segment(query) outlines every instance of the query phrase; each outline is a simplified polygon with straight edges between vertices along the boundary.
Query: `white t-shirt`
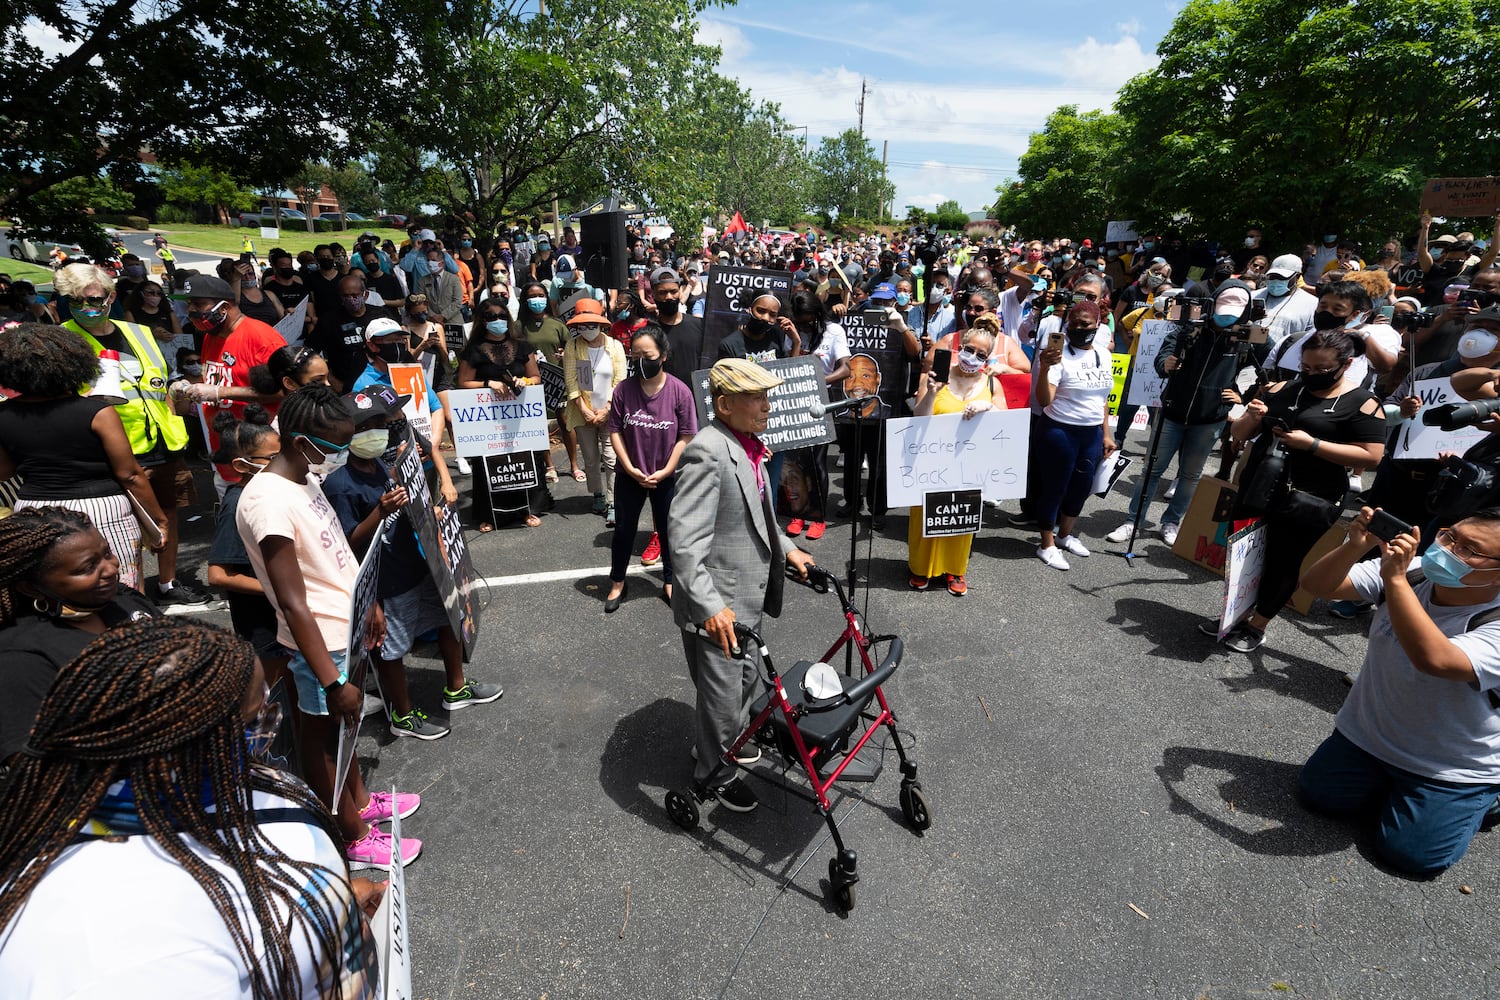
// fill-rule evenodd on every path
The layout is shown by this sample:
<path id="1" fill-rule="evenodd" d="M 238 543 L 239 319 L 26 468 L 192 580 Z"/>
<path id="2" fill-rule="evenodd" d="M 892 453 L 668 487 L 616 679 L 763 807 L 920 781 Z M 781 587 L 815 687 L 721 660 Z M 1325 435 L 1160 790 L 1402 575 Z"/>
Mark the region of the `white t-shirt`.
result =
<path id="1" fill-rule="evenodd" d="M 343 650 L 348 643 L 349 613 L 358 564 L 333 508 L 312 475 L 305 484 L 298 484 L 270 472 L 257 473 L 245 486 L 236 511 L 236 525 L 257 577 L 277 612 L 278 642 L 289 648 L 298 649 L 266 571 L 259 541 L 269 537 L 292 538 L 306 592 L 306 605 L 315 618 L 330 653 Z M 284 442 L 283 447 L 308 447 Z"/>
<path id="2" fill-rule="evenodd" d="M 1316 296 L 1302 289 L 1293 290 L 1289 295 L 1273 300 L 1261 289 L 1256 292 L 1256 297 L 1266 303 L 1266 316 L 1262 322 L 1266 327 L 1268 344 L 1273 348 L 1291 334 L 1310 329 L 1318 300 Z"/>
<path id="3" fill-rule="evenodd" d="M 155 1000 L 159 998 L 250 998 L 252 992 L 246 967 L 222 918 L 200 883 L 149 836 L 136 834 L 119 841 L 87 840 L 68 847 L 50 866 L 0 940 L 0 978 L 5 995 L 60 1000 L 107 997 L 113 1000 Z M 327 955 L 313 955 L 299 921 L 291 933 L 304 996 L 362 1000 L 376 996 L 376 951 L 362 924 L 340 850 L 319 827 L 298 820 L 295 812 L 260 825 L 260 832 L 290 858 L 320 866 L 312 875 L 287 871 L 293 881 L 303 883 L 303 905 L 318 904 L 342 937 L 346 968 L 335 983 Z M 184 844 L 228 881 L 237 908 L 246 920 L 256 952 L 262 952 L 261 935 L 238 876 L 192 839 L 183 837 Z M 257 792 L 253 800 L 257 812 L 294 806 L 289 800 Z"/>
<path id="4" fill-rule="evenodd" d="M 831 373 L 845 359 L 851 355 L 848 345 L 847 336 L 841 325 L 830 321 L 825 328 L 817 349 L 812 352 L 820 361 L 825 376 Z"/>
<path id="5" fill-rule="evenodd" d="M 1048 370 L 1047 379 L 1056 389 L 1053 401 L 1043 409 L 1046 415 L 1060 423 L 1078 426 L 1103 424 L 1108 397 L 1113 387 L 1112 361 L 1107 342 L 1107 331 L 1101 327 L 1102 336 L 1097 336 L 1094 345 L 1082 351 L 1076 351 L 1070 346 L 1064 345 L 1062 361 Z"/>
<path id="6" fill-rule="evenodd" d="M 591 405 L 595 411 L 607 408 L 612 393 L 614 377 L 613 362 L 606 343 L 601 338 L 600 347 L 587 347 L 588 363 L 590 367 Z"/>
<path id="7" fill-rule="evenodd" d="M 1486 692 L 1500 687 L 1500 621 L 1466 632 L 1470 619 L 1496 604 L 1449 607 L 1432 604 L 1433 585 L 1425 580 L 1414 588 L 1431 619 L 1469 658 L 1478 680 L 1479 690 L 1463 682 L 1436 677 L 1415 669 L 1393 632 L 1387 605 L 1383 604 L 1373 614 L 1365 659 L 1354 686 L 1335 719 L 1335 728 L 1353 743 L 1384 762 L 1425 777 L 1460 783 L 1500 783 L 1500 714 L 1490 706 Z M 1365 600 L 1376 600 L 1384 591 L 1378 559 L 1367 560 L 1350 569 L 1349 581 Z"/>
<path id="8" fill-rule="evenodd" d="M 1023 343 L 1030 343 L 1030 339 L 1022 339 L 1022 319 L 1026 298 L 1033 294 L 1030 288 L 1023 289 L 1017 286 L 1011 286 L 1001 293 L 999 304 L 1003 332 Z"/>
<path id="9" fill-rule="evenodd" d="M 1389 324 L 1369 324 L 1347 331 L 1353 334 L 1368 331 L 1370 343 L 1378 345 L 1387 353 L 1394 354 L 1400 349 L 1400 336 Z M 1353 358 L 1345 378 L 1356 386 L 1369 389 L 1372 379 L 1372 370 L 1368 359 L 1363 353 Z M 1293 371 L 1300 370 L 1303 349 L 1308 338 L 1304 337 L 1291 345 L 1276 361 L 1277 367 Z"/>

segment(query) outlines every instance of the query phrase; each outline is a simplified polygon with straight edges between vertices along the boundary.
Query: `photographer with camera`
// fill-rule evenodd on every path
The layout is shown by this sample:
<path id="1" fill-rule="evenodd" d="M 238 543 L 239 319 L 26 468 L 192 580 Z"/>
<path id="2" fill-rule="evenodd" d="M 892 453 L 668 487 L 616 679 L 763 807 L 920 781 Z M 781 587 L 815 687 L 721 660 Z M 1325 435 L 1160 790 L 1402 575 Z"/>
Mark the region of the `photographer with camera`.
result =
<path id="1" fill-rule="evenodd" d="M 1411 330 L 1416 353 L 1415 366 L 1420 366 L 1444 361 L 1454 357 L 1459 341 L 1466 335 L 1468 320 L 1482 309 L 1500 301 L 1500 269 L 1490 268 L 1475 273 L 1471 279 L 1452 278 L 1442 292 L 1439 305 L 1421 311 Z"/>
<path id="2" fill-rule="evenodd" d="M 1345 543 L 1310 567 L 1300 582 L 1317 597 L 1379 602 L 1362 668 L 1335 720 L 1335 729 L 1306 762 L 1297 781 L 1300 798 L 1310 810 L 1338 817 L 1376 816 L 1375 847 L 1383 859 L 1397 870 L 1422 878 L 1435 875 L 1460 860 L 1500 789 L 1500 591 L 1500 510 L 1484 509 L 1440 529 L 1415 568 L 1410 566 L 1422 543 L 1420 531 L 1366 506 L 1350 526 Z M 1377 544 L 1379 558 L 1362 559 Z"/>
<path id="3" fill-rule="evenodd" d="M 1202 304 L 1205 320 L 1181 319 L 1166 337 L 1152 363 L 1157 374 L 1168 379 L 1163 387 L 1160 419 L 1164 420 L 1149 470 L 1141 477 L 1127 513 L 1127 520 L 1105 536 L 1108 541 L 1121 542 L 1130 538 L 1144 504 L 1148 509 L 1158 482 L 1175 456 L 1178 460 L 1178 486 L 1161 521 L 1161 536 L 1169 547 L 1175 541 L 1206 462 L 1223 429 L 1230 408 L 1241 401 L 1236 389 L 1237 376 L 1253 352 L 1258 363 L 1267 352 L 1264 340 L 1251 346 L 1249 339 L 1261 330 L 1248 325 L 1254 304 L 1251 288 L 1235 278 L 1222 281 L 1212 299 Z M 1182 299 L 1184 314 L 1197 302 Z"/>
<path id="4" fill-rule="evenodd" d="M 1267 333 L 1267 340 L 1273 349 L 1289 336 L 1311 328 L 1317 306 L 1317 296 L 1301 281 L 1302 261 L 1296 254 L 1284 254 L 1275 258 L 1267 271 L 1264 289 L 1256 294 L 1264 301 L 1266 313 L 1264 323 Z"/>
<path id="5" fill-rule="evenodd" d="M 1247 654 L 1263 645 L 1266 628 L 1296 590 L 1302 560 L 1339 516 L 1348 487 L 1346 468 L 1361 470 L 1377 464 L 1384 453 L 1385 421 L 1380 400 L 1356 384 L 1349 374 L 1363 343 L 1343 330 L 1319 330 L 1304 340 L 1298 377 L 1269 386 L 1230 426 L 1234 443 L 1256 439 L 1241 478 L 1234 518 L 1262 517 L 1266 525 L 1266 552 L 1253 615 L 1224 638 L 1226 646 Z M 1217 637 L 1219 624 L 1211 619 L 1199 624 L 1200 631 Z"/>

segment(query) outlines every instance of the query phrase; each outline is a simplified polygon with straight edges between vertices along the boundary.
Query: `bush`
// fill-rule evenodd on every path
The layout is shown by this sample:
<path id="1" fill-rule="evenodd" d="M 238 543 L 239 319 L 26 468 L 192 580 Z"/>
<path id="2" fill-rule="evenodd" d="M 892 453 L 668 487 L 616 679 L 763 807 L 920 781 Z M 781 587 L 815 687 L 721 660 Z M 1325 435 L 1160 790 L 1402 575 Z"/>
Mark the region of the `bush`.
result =
<path id="1" fill-rule="evenodd" d="M 131 215 L 125 216 L 125 222 L 128 227 L 135 229 L 144 230 L 150 228 L 150 222 L 145 216 Z"/>
<path id="2" fill-rule="evenodd" d="M 157 222 L 161 224 L 184 223 L 193 223 L 198 221 L 197 214 L 193 209 L 170 203 L 166 203 L 161 206 L 157 213 Z"/>

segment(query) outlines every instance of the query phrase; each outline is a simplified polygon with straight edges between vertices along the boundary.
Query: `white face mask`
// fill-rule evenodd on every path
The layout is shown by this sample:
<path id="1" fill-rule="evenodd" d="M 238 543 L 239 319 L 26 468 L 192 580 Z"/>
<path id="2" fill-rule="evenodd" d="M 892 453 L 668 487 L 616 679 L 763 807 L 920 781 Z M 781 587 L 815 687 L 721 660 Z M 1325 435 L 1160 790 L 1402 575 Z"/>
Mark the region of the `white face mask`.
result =
<path id="1" fill-rule="evenodd" d="M 1493 353 L 1500 344 L 1500 336 L 1488 329 L 1481 327 L 1475 327 L 1465 332 L 1458 346 L 1458 354 L 1464 359 L 1476 359 Z"/>

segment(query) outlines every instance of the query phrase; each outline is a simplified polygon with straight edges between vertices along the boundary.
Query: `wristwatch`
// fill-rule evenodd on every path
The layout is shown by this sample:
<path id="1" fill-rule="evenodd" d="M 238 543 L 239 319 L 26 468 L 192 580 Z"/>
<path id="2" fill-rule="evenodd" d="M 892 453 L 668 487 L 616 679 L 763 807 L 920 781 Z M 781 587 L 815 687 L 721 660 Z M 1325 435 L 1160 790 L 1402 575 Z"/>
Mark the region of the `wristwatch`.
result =
<path id="1" fill-rule="evenodd" d="M 346 671 L 341 670 L 337 678 L 322 688 L 326 698 L 331 698 L 334 694 L 348 682 L 348 676 Z"/>

